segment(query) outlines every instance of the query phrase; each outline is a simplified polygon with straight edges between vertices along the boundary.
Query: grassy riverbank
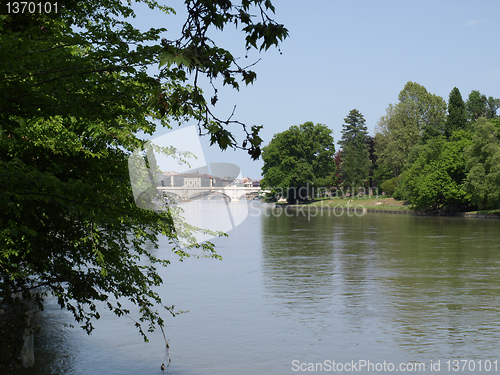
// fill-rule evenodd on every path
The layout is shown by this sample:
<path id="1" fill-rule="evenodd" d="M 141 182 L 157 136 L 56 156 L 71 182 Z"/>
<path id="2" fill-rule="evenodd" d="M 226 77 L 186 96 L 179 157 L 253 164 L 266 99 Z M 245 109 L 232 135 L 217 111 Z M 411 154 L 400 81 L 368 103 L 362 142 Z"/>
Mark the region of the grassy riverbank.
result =
<path id="1" fill-rule="evenodd" d="M 467 212 L 470 214 L 484 214 L 489 215 L 487 214 L 494 215 L 500 215 L 500 208 L 496 208 L 498 209 L 487 210 L 473 211 Z"/>
<path id="2" fill-rule="evenodd" d="M 371 196 L 373 197 L 368 197 L 340 198 L 342 197 L 324 198 L 318 199 L 314 201 L 301 204 L 298 206 L 309 206 L 316 207 L 344 209 L 349 208 L 353 209 L 356 207 L 360 208 L 360 206 L 368 211 L 385 212 L 403 211 L 406 213 L 418 213 L 412 210 L 408 202 L 397 200 L 393 198 L 384 196 Z M 474 211 L 457 213 L 459 215 L 469 217 L 485 217 L 500 218 L 500 208 L 496 209 Z"/>
<path id="3" fill-rule="evenodd" d="M 410 206 L 403 201 L 399 201 L 389 197 L 382 197 L 364 197 L 348 199 L 349 198 L 339 198 L 337 197 L 318 200 L 310 204 L 311 206 L 328 207 L 350 207 L 361 206 L 366 209 L 387 210 L 393 210 L 410 211 Z"/>
<path id="4" fill-rule="evenodd" d="M 410 207 L 405 201 L 399 201 L 389 197 L 357 197 L 349 199 L 347 198 L 334 197 L 332 198 L 324 198 L 316 199 L 315 201 L 299 204 L 299 206 L 309 206 L 321 208 L 349 208 L 359 207 L 360 206 L 368 210 L 375 209 L 373 210 L 404 211 L 411 211 Z M 287 203 L 278 203 L 278 204 L 287 205 Z"/>

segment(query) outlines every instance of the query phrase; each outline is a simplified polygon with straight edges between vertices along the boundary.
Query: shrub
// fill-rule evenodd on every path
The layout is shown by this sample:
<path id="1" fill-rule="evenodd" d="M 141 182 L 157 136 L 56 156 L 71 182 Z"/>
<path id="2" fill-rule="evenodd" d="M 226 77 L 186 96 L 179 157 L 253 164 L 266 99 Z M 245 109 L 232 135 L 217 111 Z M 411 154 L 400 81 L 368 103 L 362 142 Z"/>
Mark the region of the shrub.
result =
<path id="1" fill-rule="evenodd" d="M 394 177 L 390 179 L 383 182 L 380 186 L 382 190 L 383 191 L 387 194 L 392 196 L 394 193 L 397 187 L 398 182 L 398 178 L 396 177 Z"/>

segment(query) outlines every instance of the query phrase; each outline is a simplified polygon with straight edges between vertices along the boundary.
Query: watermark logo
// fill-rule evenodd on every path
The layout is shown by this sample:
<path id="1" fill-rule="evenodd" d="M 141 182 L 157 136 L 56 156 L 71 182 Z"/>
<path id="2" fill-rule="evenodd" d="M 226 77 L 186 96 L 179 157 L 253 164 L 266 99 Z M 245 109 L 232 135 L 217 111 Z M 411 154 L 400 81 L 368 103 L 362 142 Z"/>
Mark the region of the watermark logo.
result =
<path id="1" fill-rule="evenodd" d="M 177 234 L 185 245 L 207 241 L 240 225 L 248 215 L 248 205 L 234 203 L 247 199 L 248 190 L 238 182 L 241 177 L 240 168 L 233 163 L 207 163 L 196 127 L 192 126 L 171 132 L 147 142 L 142 150 L 137 150 L 129 157 L 128 164 L 131 184 L 135 201 L 140 208 L 148 210 L 168 210 L 172 216 Z"/>
<path id="2" fill-rule="evenodd" d="M 134 151 L 130 156 L 128 162 L 130 178 L 134 199 L 138 207 L 147 210 L 161 210 L 169 212 L 173 220 L 177 235 L 182 244 L 189 245 L 203 242 L 230 231 L 238 226 L 249 216 L 299 216 L 306 217 L 308 221 L 317 216 L 363 216 L 367 211 L 362 205 L 356 202 L 357 198 L 378 196 L 378 191 L 363 188 L 339 189 L 332 191 L 332 187 L 317 187 L 309 185 L 295 188 L 274 188 L 266 190 L 245 186 L 241 183 L 242 175 L 238 166 L 231 163 L 208 163 L 205 158 L 196 126 L 191 126 L 179 130 L 173 131 L 147 142 L 142 149 Z M 321 201 L 319 205 L 268 205 L 252 200 L 250 204 L 236 204 L 234 203 L 262 196 L 264 193 L 276 200 L 280 198 L 304 203 L 319 197 L 329 196 L 343 199 L 344 204 L 326 205 Z"/>
<path id="3" fill-rule="evenodd" d="M 357 204 L 351 204 L 350 200 L 344 205 L 325 205 L 323 200 L 319 205 L 312 206 L 308 205 L 263 205 L 257 202 L 251 202 L 249 214 L 252 217 L 262 216 L 269 217 L 282 217 L 280 216 L 294 217 L 292 216 L 307 218 L 307 221 L 311 221 L 313 218 L 320 217 L 339 217 L 343 216 L 354 217 L 362 217 L 367 213 L 367 209 L 363 205 Z"/>

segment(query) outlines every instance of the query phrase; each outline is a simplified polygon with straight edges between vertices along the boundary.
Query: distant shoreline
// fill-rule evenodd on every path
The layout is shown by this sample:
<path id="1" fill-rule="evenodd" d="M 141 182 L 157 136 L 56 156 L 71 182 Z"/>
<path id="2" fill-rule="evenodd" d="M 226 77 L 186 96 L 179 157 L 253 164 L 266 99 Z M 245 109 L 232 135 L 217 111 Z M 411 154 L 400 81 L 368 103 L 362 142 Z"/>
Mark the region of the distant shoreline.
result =
<path id="1" fill-rule="evenodd" d="M 407 205 L 401 201 L 397 201 L 392 198 L 387 198 L 366 199 L 359 199 L 355 198 L 350 200 L 346 199 L 336 199 L 322 200 L 304 203 L 295 204 L 277 203 L 277 205 L 293 209 L 302 209 L 308 207 L 324 210 L 332 210 L 361 209 L 360 206 L 362 207 L 364 213 L 401 214 L 405 214 L 415 216 L 431 216 L 454 217 L 500 219 L 500 212 L 483 212 L 479 211 L 461 212 L 447 212 L 417 211 L 409 209 Z M 365 204 L 370 201 L 370 204 Z"/>

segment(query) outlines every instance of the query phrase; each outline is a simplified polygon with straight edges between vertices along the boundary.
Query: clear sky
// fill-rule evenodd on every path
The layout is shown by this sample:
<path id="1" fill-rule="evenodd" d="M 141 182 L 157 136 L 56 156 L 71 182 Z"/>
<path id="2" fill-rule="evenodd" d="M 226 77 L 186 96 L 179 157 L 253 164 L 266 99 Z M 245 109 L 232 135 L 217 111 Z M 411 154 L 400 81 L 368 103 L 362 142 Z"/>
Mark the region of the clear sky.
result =
<path id="1" fill-rule="evenodd" d="M 219 102 L 214 110 L 222 117 L 228 117 L 236 104 L 235 119 L 249 124 L 264 125 L 261 135 L 266 145 L 275 134 L 308 121 L 325 124 L 333 130 L 335 141 L 339 141 L 344 117 L 355 107 L 364 115 L 370 134 L 374 135 L 375 125 L 390 103 L 396 103 L 398 95 L 408 81 L 414 81 L 426 87 L 429 92 L 443 97 L 447 101 L 452 87 L 458 87 L 465 101 L 472 90 L 478 90 L 486 96 L 500 97 L 500 50 L 498 26 L 500 15 L 500 0 L 421 0 L 417 1 L 395 0 L 273 0 L 276 10 L 275 20 L 287 26 L 290 35 L 281 46 L 282 55 L 275 48 L 262 53 L 252 53 L 246 60 L 242 33 L 231 27 L 214 36 L 221 46 L 230 49 L 235 56 L 241 56 L 241 65 L 262 59 L 254 68 L 258 78 L 253 86 L 243 88 L 238 92 L 219 90 Z M 206 159 L 210 162 L 231 162 L 241 166 L 243 176 L 261 178 L 262 160 L 253 162 L 243 150 L 221 152 L 208 146 L 208 139 L 202 139 Z M 182 2 L 175 0 L 172 4 L 179 13 L 175 16 L 138 16 L 137 23 L 140 27 L 161 26 L 169 28 L 166 38 L 173 39 L 177 36 L 183 15 Z M 212 93 L 207 85 L 206 92 Z"/>

